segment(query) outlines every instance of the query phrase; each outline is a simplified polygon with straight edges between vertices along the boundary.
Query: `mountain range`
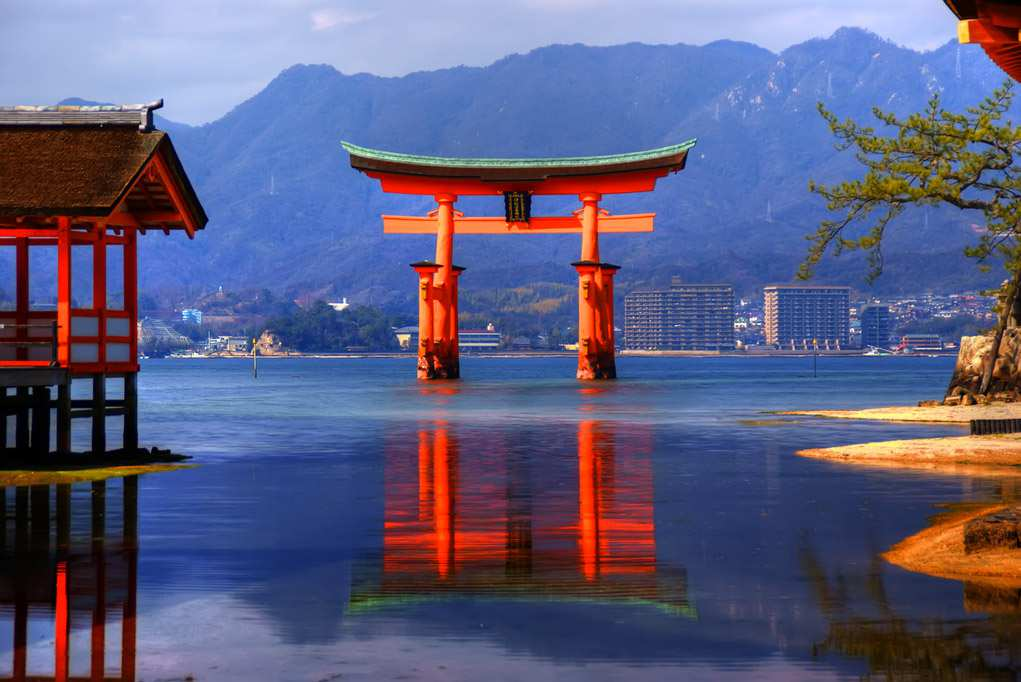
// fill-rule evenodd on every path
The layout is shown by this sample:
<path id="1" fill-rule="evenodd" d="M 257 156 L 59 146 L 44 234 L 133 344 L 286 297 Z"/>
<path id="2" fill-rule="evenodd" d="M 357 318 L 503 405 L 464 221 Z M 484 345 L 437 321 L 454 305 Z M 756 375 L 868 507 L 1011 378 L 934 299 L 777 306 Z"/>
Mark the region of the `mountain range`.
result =
<path id="1" fill-rule="evenodd" d="M 765 284 L 790 281 L 825 210 L 821 200 L 807 191 L 808 180 L 833 181 L 860 172 L 851 154 L 838 152 L 815 106 L 820 101 L 840 116 L 867 120 L 874 105 L 902 114 L 921 109 L 935 92 L 954 110 L 977 103 L 1005 78 L 980 50 L 950 44 L 924 53 L 901 47 L 861 29 L 845 28 L 776 53 L 748 43 L 721 41 L 702 46 L 628 44 L 609 47 L 555 45 L 507 57 L 485 67 L 459 67 L 392 78 L 342 73 L 328 65 L 296 65 L 285 70 L 257 94 L 214 122 L 195 127 L 162 120 L 159 126 L 168 131 L 212 220 L 195 242 L 155 236 L 142 240 L 143 290 L 186 303 L 221 286 L 226 290 L 267 289 L 290 297 L 343 296 L 354 302 L 412 309 L 415 286 L 409 262 L 433 256 L 432 237 L 382 235 L 381 213 L 425 214 L 432 202 L 416 197 L 383 194 L 376 183 L 352 170 L 339 141 L 403 152 L 455 156 L 545 156 L 606 154 L 653 148 L 697 137 L 685 171 L 661 180 L 655 193 L 609 197 L 604 204 L 613 212 L 658 212 L 656 232 L 651 235 L 610 235 L 603 238 L 603 258 L 624 266 L 617 279 L 619 291 L 666 284 L 674 274 L 689 282 L 732 282 L 740 294 L 753 294 Z M 980 216 L 948 210 L 918 210 L 902 215 L 887 247 L 885 274 L 871 288 L 877 292 L 954 291 L 998 282 L 1003 273 L 982 274 L 961 252 L 974 238 Z M 455 262 L 468 268 L 461 287 L 478 295 L 546 283 L 560 291 L 566 307 L 580 245 L 577 236 L 460 236 L 455 245 Z M 827 262 L 818 275 L 819 282 L 851 284 L 865 291 L 862 259 L 846 256 Z M 574 198 L 537 197 L 532 214 L 563 214 L 578 207 Z M 467 214 L 502 214 L 500 198 L 473 198 L 457 204 Z"/>

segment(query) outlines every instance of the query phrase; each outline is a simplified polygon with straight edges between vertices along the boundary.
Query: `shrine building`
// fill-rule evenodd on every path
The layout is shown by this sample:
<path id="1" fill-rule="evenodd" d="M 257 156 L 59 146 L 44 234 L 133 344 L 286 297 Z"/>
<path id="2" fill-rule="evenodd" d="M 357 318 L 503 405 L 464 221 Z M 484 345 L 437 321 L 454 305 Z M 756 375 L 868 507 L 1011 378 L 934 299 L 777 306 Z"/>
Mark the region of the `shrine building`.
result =
<path id="1" fill-rule="evenodd" d="M 41 463 L 50 452 L 50 409 L 56 410 L 56 453 L 71 454 L 71 418 L 91 418 L 91 454 L 106 454 L 106 416 L 123 416 L 123 455 L 137 454 L 138 290 L 137 240 L 140 234 L 182 232 L 192 238 L 208 221 L 168 135 L 153 126 L 153 110 L 162 106 L 162 100 L 144 105 L 114 106 L 0 106 L 0 254 L 13 255 L 11 285 L 0 289 L 8 301 L 0 303 L 0 446 Z M 71 382 L 90 381 L 92 394 L 86 399 L 72 399 Z M 107 398 L 107 382 L 111 378 L 122 380 L 120 397 Z"/>

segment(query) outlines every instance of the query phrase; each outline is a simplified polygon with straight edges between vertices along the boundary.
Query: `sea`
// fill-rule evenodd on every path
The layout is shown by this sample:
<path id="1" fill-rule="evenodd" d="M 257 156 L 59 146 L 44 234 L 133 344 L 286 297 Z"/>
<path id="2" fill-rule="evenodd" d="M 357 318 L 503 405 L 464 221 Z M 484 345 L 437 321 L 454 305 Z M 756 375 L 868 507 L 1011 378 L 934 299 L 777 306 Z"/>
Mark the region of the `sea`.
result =
<path id="1" fill-rule="evenodd" d="M 797 450 L 868 441 L 964 434 L 962 426 L 863 422 L 777 415 L 776 411 L 909 404 L 942 396 L 954 364 L 951 357 L 820 357 L 620 358 L 616 382 L 578 383 L 573 358 L 463 358 L 460 382 L 417 383 L 412 359 L 263 359 L 254 377 L 250 360 L 145 360 L 139 380 L 141 442 L 192 456 L 185 468 L 96 484 L 76 483 L 62 494 L 6 488 L 4 533 L 0 538 L 0 677 L 146 680 L 858 680 L 1017 680 L 1021 669 L 1021 594 L 989 595 L 974 586 L 908 572 L 883 561 L 882 552 L 928 526 L 933 516 L 965 505 L 1015 499 L 1019 479 L 866 468 L 798 457 Z M 32 523 L 18 519 L 18 499 L 31 510 Z"/>

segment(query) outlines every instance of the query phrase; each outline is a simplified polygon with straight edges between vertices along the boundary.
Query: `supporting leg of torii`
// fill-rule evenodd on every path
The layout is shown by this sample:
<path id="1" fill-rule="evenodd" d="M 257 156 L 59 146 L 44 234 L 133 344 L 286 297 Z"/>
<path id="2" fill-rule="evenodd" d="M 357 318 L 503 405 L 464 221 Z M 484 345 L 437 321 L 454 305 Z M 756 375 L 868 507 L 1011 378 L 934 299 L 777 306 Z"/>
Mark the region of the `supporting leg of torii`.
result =
<path id="1" fill-rule="evenodd" d="M 599 261 L 598 238 L 599 202 L 601 195 L 597 193 L 586 193 L 578 196 L 583 203 L 582 216 L 582 259 L 572 264 L 579 274 L 578 367 L 576 377 L 581 380 L 616 379 L 613 322 L 613 288 L 612 277 L 620 267 Z"/>
<path id="2" fill-rule="evenodd" d="M 458 298 L 458 278 L 465 268 L 453 265 L 454 203 L 457 197 L 449 194 L 439 194 L 435 197 L 438 204 L 437 213 L 437 237 L 435 262 L 424 261 L 411 264 L 419 276 L 419 334 L 417 375 L 420 380 L 459 379 Z"/>

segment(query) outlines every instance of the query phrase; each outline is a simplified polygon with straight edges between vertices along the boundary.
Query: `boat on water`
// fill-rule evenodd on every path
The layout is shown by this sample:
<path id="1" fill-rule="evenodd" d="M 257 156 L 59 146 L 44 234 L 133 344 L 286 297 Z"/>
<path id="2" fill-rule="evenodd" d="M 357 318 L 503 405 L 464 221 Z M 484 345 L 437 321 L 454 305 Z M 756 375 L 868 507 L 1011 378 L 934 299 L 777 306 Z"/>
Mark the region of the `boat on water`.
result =
<path id="1" fill-rule="evenodd" d="M 166 356 L 167 358 L 174 359 L 187 359 L 206 358 L 210 356 L 200 353 L 193 351 L 187 351 L 185 352 L 178 352 L 172 353 Z"/>

